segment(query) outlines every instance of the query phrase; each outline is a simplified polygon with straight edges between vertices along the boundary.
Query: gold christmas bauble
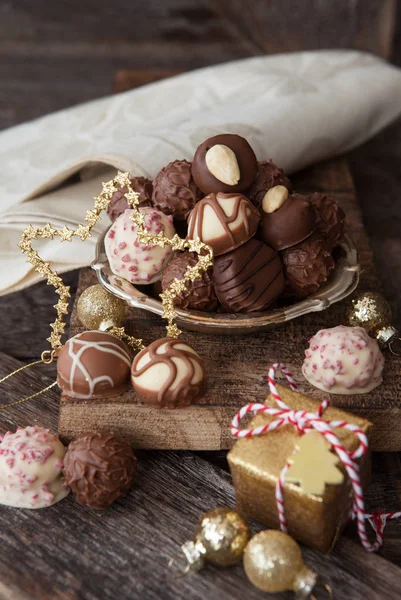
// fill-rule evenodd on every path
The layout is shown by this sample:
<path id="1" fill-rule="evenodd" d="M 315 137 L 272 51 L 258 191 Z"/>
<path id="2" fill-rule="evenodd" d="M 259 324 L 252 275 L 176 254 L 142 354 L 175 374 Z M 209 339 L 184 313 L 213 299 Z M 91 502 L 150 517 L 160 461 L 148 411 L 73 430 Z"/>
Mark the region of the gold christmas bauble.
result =
<path id="1" fill-rule="evenodd" d="M 125 302 L 106 291 L 100 284 L 88 287 L 80 296 L 77 305 L 77 310 L 78 318 L 87 329 L 92 330 L 106 330 L 112 327 L 120 327 L 126 318 L 126 306 Z"/>
<path id="2" fill-rule="evenodd" d="M 290 590 L 299 593 L 303 592 L 301 597 L 308 598 L 316 583 L 316 574 L 303 563 L 301 551 L 297 543 L 288 535 L 280 531 L 267 530 L 256 534 L 248 544 L 245 550 L 243 560 L 245 572 L 251 583 L 260 590 L 271 593 L 275 593 Z"/>
<path id="3" fill-rule="evenodd" d="M 232 508 L 224 507 L 220 507 L 204 514 L 201 519 L 197 530 L 195 544 L 199 547 L 203 547 L 203 554 L 205 559 L 211 563 L 220 566 L 228 566 L 236 564 L 241 558 L 245 548 L 250 538 L 250 533 L 248 524 L 242 516 Z"/>
<path id="4" fill-rule="evenodd" d="M 388 343 L 397 335 L 397 331 L 392 327 L 391 322 L 392 317 L 390 307 L 383 295 L 377 292 L 368 291 L 358 293 L 352 300 L 346 312 L 346 321 L 349 326 L 356 326 L 363 327 L 371 337 L 375 338 L 380 342 L 384 344 Z"/>

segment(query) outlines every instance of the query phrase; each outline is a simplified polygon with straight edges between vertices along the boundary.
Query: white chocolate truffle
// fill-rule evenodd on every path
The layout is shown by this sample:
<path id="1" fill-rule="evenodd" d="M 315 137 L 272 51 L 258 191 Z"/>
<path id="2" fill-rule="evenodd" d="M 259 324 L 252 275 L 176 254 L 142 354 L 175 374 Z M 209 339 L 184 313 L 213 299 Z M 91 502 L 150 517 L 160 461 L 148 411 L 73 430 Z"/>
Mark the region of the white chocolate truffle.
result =
<path id="1" fill-rule="evenodd" d="M 8 432 L 0 438 L 0 504 L 21 508 L 36 509 L 50 506 L 63 499 L 70 492 L 63 484 L 62 473 L 63 461 L 66 451 L 64 447 L 57 436 L 48 430 L 38 426 L 29 426 L 24 429 L 19 427 L 15 433 Z"/>
<path id="2" fill-rule="evenodd" d="M 302 368 L 302 373 L 311 384 L 320 389 L 329 393 L 346 395 L 367 393 L 382 384 L 382 372 L 384 364 L 384 359 L 380 351 L 377 341 L 369 337 L 365 329 L 358 327 L 347 327 L 341 325 L 333 328 L 320 330 L 310 341 L 310 347 L 305 352 L 305 358 Z"/>
<path id="3" fill-rule="evenodd" d="M 187 406 L 203 395 L 205 383 L 205 372 L 202 360 L 191 346 L 180 340 L 168 338 L 163 338 L 155 341 L 137 355 L 134 360 L 131 373 L 133 386 L 140 400 L 156 408 L 175 408 Z"/>
<path id="4" fill-rule="evenodd" d="M 172 254 L 172 249 L 169 245 L 163 248 L 153 244 L 146 245 L 138 243 L 137 236 L 137 227 L 130 217 L 135 211 L 128 209 L 116 219 L 105 237 L 105 249 L 112 272 L 134 284 L 151 284 L 159 279 Z M 145 215 L 145 228 L 149 233 L 156 234 L 163 232 L 170 240 L 175 234 L 172 217 L 150 207 L 142 207 L 138 210 Z"/>

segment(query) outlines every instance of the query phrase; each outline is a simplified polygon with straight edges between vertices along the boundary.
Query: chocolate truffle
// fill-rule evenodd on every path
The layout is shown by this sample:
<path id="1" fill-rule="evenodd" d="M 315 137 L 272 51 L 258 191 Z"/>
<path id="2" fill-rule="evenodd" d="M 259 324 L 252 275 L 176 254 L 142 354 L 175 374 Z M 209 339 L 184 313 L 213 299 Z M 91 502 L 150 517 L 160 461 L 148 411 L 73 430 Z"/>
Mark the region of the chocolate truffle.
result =
<path id="1" fill-rule="evenodd" d="M 131 486 L 136 473 L 136 460 L 130 444 L 117 438 L 112 433 L 86 433 L 72 442 L 69 447 L 64 459 L 64 473 L 65 483 L 71 488 L 79 503 L 101 510 L 105 509 L 113 503 L 124 492 Z"/>
<path id="2" fill-rule="evenodd" d="M 57 362 L 57 382 L 63 393 L 72 398 L 88 399 L 109 397 L 121 394 L 129 387 L 131 360 L 127 346 L 118 338 L 108 333 L 99 331 L 86 331 L 70 338 L 60 352 Z"/>
<path id="3" fill-rule="evenodd" d="M 36 426 L 29 426 L 24 428 L 18 427 L 15 433 L 9 432 L 0 437 L 0 504 L 19 508 L 38 509 L 53 505 L 67 496 L 69 489 L 64 486 L 62 476 L 63 459 L 65 455 L 65 448 L 57 436 L 47 429 Z"/>
<path id="4" fill-rule="evenodd" d="M 152 198 L 152 182 L 148 179 L 144 177 L 132 177 L 130 181 L 132 189 L 139 194 L 139 207 L 152 206 L 151 196 Z M 128 191 L 127 187 L 123 187 L 114 193 L 107 208 L 107 214 L 113 223 L 129 206 L 124 194 Z"/>
<path id="5" fill-rule="evenodd" d="M 314 193 L 308 196 L 308 200 L 313 204 L 316 210 L 316 232 L 320 234 L 325 240 L 327 248 L 331 251 L 344 237 L 345 214 L 337 201 L 327 195 L 320 193 Z"/>
<path id="6" fill-rule="evenodd" d="M 261 210 L 262 202 L 266 192 L 277 185 L 281 185 L 287 188 L 290 193 L 292 192 L 292 186 L 290 181 L 281 168 L 280 168 L 271 160 L 258 162 L 258 171 L 255 180 L 247 193 L 247 196 L 256 207 Z"/>
<path id="7" fill-rule="evenodd" d="M 254 152 L 246 139 L 234 134 L 221 134 L 208 139 L 197 148 L 192 165 L 192 175 L 197 186 L 206 194 L 222 192 L 230 193 L 244 191 L 251 185 L 255 178 L 257 170 L 257 161 Z"/>
<path id="8" fill-rule="evenodd" d="M 202 277 L 192 282 L 188 280 L 186 289 L 177 296 L 174 301 L 174 305 L 178 308 L 189 310 L 193 310 L 213 312 L 217 310 L 218 305 L 218 301 L 215 293 L 213 279 L 213 266 L 206 271 L 202 271 Z M 196 253 L 184 252 L 176 254 L 167 266 L 162 277 L 162 290 L 165 291 L 172 283 L 176 279 L 182 279 L 188 267 L 194 267 L 198 262 L 198 257 Z"/>
<path id="9" fill-rule="evenodd" d="M 240 194 L 231 194 L 219 193 L 208 195 L 195 206 L 188 219 L 188 239 L 200 240 L 213 248 L 215 256 L 226 253 L 244 243 L 256 233 L 260 218 L 259 213 L 246 197 Z"/>
<path id="10" fill-rule="evenodd" d="M 276 250 L 282 250 L 298 243 L 302 241 L 312 234 L 315 228 L 316 218 L 315 210 L 312 204 L 308 201 L 306 197 L 299 194 L 289 194 L 287 189 L 283 186 L 279 185 L 272 188 L 266 193 L 262 203 L 262 214 L 259 234 L 261 239 Z"/>
<path id="11" fill-rule="evenodd" d="M 133 284 L 150 284 L 160 279 L 163 270 L 172 255 L 172 249 L 169 244 L 163 248 L 155 244 L 141 244 L 137 239 L 137 227 L 130 218 L 135 211 L 129 209 L 117 218 L 107 233 L 105 239 L 105 250 L 112 272 Z M 170 240 L 175 234 L 172 217 L 149 207 L 139 209 L 145 218 L 145 228 L 149 233 L 156 234 L 163 232 Z"/>
<path id="12" fill-rule="evenodd" d="M 228 312 L 253 312 L 264 311 L 280 296 L 284 288 L 284 278 L 282 265 L 279 257 L 275 250 L 258 240 L 252 238 L 247 243 L 232 251 L 215 259 L 213 273 L 217 297 Z"/>
<path id="13" fill-rule="evenodd" d="M 132 367 L 132 383 L 138 396 L 141 401 L 156 408 L 180 408 L 188 406 L 204 394 L 205 384 L 205 370 L 202 360 L 192 347 L 186 343 L 178 339 L 163 338 L 155 341 L 137 355 L 134 360 Z"/>
<path id="14" fill-rule="evenodd" d="M 153 191 L 152 200 L 155 208 L 168 215 L 172 215 L 174 219 L 185 221 L 187 217 L 195 205 L 197 201 L 201 199 L 203 195 L 201 191 L 194 182 L 191 172 L 191 163 L 185 160 L 176 160 L 161 169 L 153 183 Z"/>
<path id="15" fill-rule="evenodd" d="M 281 254 L 284 265 L 284 269 L 286 281 L 286 286 L 290 292 L 300 297 L 305 297 L 318 291 L 321 286 L 327 281 L 329 274 L 335 265 L 334 260 L 327 248 L 324 240 L 319 234 L 315 233 L 302 242 L 294 246 L 283 251 Z"/>
<path id="16" fill-rule="evenodd" d="M 358 327 L 348 327 L 342 325 L 318 331 L 316 335 L 311 338 L 309 348 L 305 352 L 305 358 L 302 368 L 302 373 L 311 384 L 324 391 L 335 394 L 361 394 L 368 393 L 382 383 L 382 375 L 384 360 L 376 340 L 369 337 L 365 329 Z"/>

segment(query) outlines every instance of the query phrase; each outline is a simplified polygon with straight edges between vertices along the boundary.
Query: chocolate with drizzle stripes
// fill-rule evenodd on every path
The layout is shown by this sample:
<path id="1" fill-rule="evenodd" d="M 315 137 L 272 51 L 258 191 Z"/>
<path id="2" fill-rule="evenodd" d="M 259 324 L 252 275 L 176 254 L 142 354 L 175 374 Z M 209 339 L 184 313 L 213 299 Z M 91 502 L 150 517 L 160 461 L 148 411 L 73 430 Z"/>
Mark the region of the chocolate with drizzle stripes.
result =
<path id="1" fill-rule="evenodd" d="M 188 232 L 187 239 L 199 240 L 211 246 L 216 256 L 226 253 L 243 244 L 255 234 L 260 220 L 259 212 L 245 196 L 237 193 L 226 194 L 222 193 L 211 193 L 196 204 L 188 219 Z"/>
<path id="2" fill-rule="evenodd" d="M 136 356 L 133 363 L 131 373 L 133 386 L 140 400 L 156 408 L 180 408 L 188 406 L 203 395 L 205 386 L 205 371 L 203 363 L 200 357 L 190 345 L 178 339 L 163 338 L 153 342 Z"/>
<path id="3" fill-rule="evenodd" d="M 215 259 L 213 273 L 216 293 L 224 308 L 230 312 L 257 312 L 266 310 L 281 294 L 284 288 L 284 277 L 282 265 L 277 252 L 259 240 L 253 239 L 233 251 Z"/>

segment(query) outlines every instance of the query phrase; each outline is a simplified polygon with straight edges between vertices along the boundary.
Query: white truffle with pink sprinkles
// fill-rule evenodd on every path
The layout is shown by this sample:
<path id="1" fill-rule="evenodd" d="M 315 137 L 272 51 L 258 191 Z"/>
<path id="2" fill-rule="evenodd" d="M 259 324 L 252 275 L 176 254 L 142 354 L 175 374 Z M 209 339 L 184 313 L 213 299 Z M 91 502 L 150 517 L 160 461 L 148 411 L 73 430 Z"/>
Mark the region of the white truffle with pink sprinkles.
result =
<path id="1" fill-rule="evenodd" d="M 162 247 L 152 244 L 146 245 L 138 243 L 137 236 L 137 227 L 130 218 L 134 211 L 129 208 L 117 218 L 106 235 L 105 240 L 105 249 L 112 272 L 134 284 L 151 284 L 159 279 L 172 254 L 171 246 Z M 145 215 L 145 228 L 149 233 L 156 234 L 162 232 L 171 239 L 175 233 L 172 217 L 150 207 L 140 207 L 139 211 Z"/>
<path id="2" fill-rule="evenodd" d="M 58 437 L 47 429 L 35 426 L 29 426 L 25 428 L 18 428 L 15 433 L 9 432 L 0 437 L 0 504 L 21 508 L 36 509 L 50 506 L 60 501 L 70 492 L 63 484 L 62 473 L 63 461 L 66 451 Z"/>
<path id="3" fill-rule="evenodd" d="M 305 352 L 305 358 L 302 368 L 302 373 L 311 384 L 320 389 L 329 393 L 346 395 L 367 393 L 382 384 L 382 374 L 384 363 L 384 359 L 376 340 L 369 337 L 365 329 L 358 327 L 347 327 L 341 325 L 333 328 L 320 330 L 311 339 L 309 348 Z"/>

